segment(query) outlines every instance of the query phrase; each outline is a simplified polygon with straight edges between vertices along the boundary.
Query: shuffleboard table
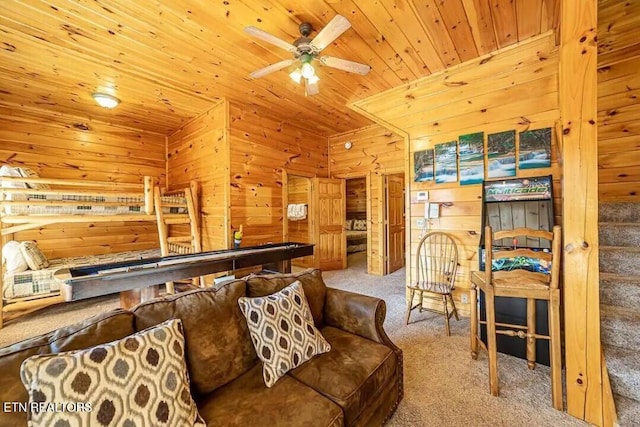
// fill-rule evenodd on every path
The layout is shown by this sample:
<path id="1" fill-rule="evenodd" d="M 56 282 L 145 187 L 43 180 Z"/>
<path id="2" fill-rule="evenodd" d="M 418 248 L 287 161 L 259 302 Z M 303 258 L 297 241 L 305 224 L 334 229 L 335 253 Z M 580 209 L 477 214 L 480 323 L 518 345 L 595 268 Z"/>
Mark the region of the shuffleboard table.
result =
<path id="1" fill-rule="evenodd" d="M 55 273 L 55 277 L 62 282 L 61 291 L 67 301 L 73 301 L 120 292 L 122 308 L 129 308 L 138 303 L 156 296 L 158 284 L 201 276 L 223 271 L 233 271 L 237 269 L 261 265 L 263 269 L 281 272 L 291 272 L 290 261 L 295 258 L 313 255 L 313 244 L 287 242 L 234 249 L 211 251 L 185 255 L 176 255 L 73 268 L 62 269 Z"/>

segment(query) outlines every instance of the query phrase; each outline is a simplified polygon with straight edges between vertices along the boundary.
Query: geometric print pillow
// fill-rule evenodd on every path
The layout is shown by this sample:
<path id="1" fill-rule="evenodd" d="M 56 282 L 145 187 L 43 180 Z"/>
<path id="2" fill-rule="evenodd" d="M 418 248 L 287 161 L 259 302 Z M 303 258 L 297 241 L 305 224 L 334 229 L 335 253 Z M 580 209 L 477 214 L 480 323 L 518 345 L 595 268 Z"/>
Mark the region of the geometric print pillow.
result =
<path id="1" fill-rule="evenodd" d="M 127 427 L 158 426 L 204 426 L 190 393 L 189 382 L 184 355 L 185 348 L 182 322 L 178 319 L 172 319 L 165 322 L 117 341 L 82 350 L 28 357 L 22 364 L 20 374 L 29 395 L 28 426 L 118 426 Z"/>
<path id="2" fill-rule="evenodd" d="M 247 321 L 248 327 L 257 355 L 263 363 L 263 377 L 267 387 L 272 387 L 276 381 L 289 371 L 299 366 L 316 355 L 330 351 L 331 347 L 315 326 L 309 306 L 300 282 L 296 281 L 280 291 L 271 295 L 256 298 L 240 297 L 238 303 Z"/>

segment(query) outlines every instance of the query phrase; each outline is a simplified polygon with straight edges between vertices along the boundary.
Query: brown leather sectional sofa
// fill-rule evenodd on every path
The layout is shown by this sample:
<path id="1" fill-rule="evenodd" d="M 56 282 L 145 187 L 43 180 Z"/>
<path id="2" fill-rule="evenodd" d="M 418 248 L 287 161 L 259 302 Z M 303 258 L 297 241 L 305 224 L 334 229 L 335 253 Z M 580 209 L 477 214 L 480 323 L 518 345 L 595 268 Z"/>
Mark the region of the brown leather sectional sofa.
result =
<path id="1" fill-rule="evenodd" d="M 386 306 L 383 300 L 326 287 L 319 270 L 308 270 L 299 274 L 252 276 L 224 284 L 217 290 L 209 289 L 192 291 L 143 303 L 130 311 L 116 310 L 20 343 L 0 349 L 0 403 L 27 401 L 28 397 L 19 375 L 20 363 L 33 354 L 53 353 L 85 348 L 116 340 L 172 318 L 182 318 L 185 333 L 187 362 L 192 391 L 201 415 L 209 426 L 372 426 L 384 424 L 395 410 L 403 395 L 402 351 L 389 340 L 383 329 Z M 330 352 L 317 356 L 284 376 L 270 389 L 264 385 L 260 362 L 255 353 L 244 318 L 237 303 L 239 296 L 264 296 L 280 290 L 296 280 L 300 280 L 309 303 L 316 325 L 332 347 Z M 2 412 L 0 416 L 0 426 L 26 425 L 26 414 L 22 412 Z"/>

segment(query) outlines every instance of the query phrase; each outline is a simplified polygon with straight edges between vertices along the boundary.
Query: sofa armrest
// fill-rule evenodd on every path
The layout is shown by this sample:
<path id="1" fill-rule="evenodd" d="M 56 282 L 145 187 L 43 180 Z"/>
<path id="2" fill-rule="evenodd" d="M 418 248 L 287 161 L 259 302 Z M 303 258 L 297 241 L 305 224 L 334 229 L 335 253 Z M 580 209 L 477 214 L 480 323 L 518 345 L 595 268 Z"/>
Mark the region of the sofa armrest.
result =
<path id="1" fill-rule="evenodd" d="M 371 340 L 388 346 L 395 350 L 397 348 L 388 337 L 383 328 L 383 324 L 386 316 L 386 305 L 384 300 L 378 298 L 327 287 L 327 291 L 324 309 L 324 316 L 325 324 L 335 327 Z"/>

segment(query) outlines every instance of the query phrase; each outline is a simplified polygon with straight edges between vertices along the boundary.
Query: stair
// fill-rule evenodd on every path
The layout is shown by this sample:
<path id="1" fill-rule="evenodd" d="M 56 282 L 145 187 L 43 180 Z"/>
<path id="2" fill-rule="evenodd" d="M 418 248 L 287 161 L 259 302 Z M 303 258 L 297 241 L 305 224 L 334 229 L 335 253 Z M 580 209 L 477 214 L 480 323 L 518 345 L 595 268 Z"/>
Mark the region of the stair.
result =
<path id="1" fill-rule="evenodd" d="M 619 426 L 640 426 L 640 203 L 608 203 L 600 205 L 600 226 L 599 230 L 600 250 L 599 258 L 600 276 L 601 336 L 606 361 L 618 414 Z"/>

